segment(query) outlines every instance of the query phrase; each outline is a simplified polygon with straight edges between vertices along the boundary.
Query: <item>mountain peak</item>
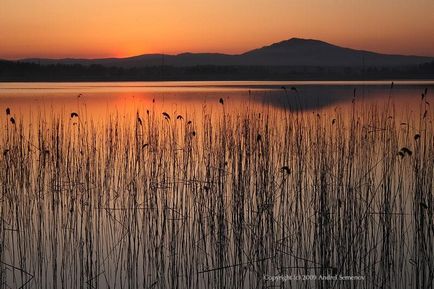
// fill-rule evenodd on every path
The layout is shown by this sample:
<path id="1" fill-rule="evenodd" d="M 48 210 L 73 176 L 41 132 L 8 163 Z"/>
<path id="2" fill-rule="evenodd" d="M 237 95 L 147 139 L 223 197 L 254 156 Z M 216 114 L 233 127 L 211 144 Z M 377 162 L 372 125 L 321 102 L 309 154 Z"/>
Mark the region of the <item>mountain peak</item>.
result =
<path id="1" fill-rule="evenodd" d="M 428 61 L 430 58 L 420 57 L 409 57 L 397 55 L 388 55 L 343 47 L 319 40 L 313 39 L 307 39 L 294 37 L 289 39 L 274 43 L 270 45 L 255 49 L 242 54 L 246 63 L 258 65 L 279 66 L 360 66 L 368 65 L 369 66 L 388 66 L 417 64 Z"/>
<path id="2" fill-rule="evenodd" d="M 303 38 L 294 37 L 280 42 L 301 43 L 326 43 L 323 41 L 315 39 Z"/>
<path id="3" fill-rule="evenodd" d="M 272 47 L 278 47 L 299 46 L 327 46 L 336 47 L 336 46 L 326 42 L 320 40 L 300 38 L 295 37 L 289 39 L 274 43 L 268 46 L 261 47 L 263 48 Z"/>
<path id="4" fill-rule="evenodd" d="M 278 42 L 256 49 L 244 53 L 244 55 L 252 55 L 268 53 L 277 53 L 294 52 L 294 50 L 299 51 L 305 51 L 306 49 L 311 50 L 324 49 L 341 48 L 326 42 L 314 39 L 307 39 L 294 37 L 289 39 Z"/>

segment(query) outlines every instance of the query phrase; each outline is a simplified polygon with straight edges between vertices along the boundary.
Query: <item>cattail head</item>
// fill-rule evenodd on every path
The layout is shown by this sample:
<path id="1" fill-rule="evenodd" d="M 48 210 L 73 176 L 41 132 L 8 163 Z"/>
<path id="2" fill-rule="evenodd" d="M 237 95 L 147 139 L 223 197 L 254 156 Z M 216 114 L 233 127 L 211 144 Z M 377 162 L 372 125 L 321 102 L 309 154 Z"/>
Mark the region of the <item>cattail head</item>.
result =
<path id="1" fill-rule="evenodd" d="M 219 101 L 219 103 L 223 105 L 224 103 L 224 102 L 223 98 L 220 98 Z"/>
<path id="2" fill-rule="evenodd" d="M 164 112 L 162 114 L 166 120 L 170 120 L 170 117 L 168 113 Z"/>
<path id="3" fill-rule="evenodd" d="M 79 117 L 78 113 L 74 112 L 72 112 L 70 116 L 72 117 L 70 118 Z"/>
<path id="4" fill-rule="evenodd" d="M 409 149 L 405 147 L 401 149 L 403 150 L 402 151 L 410 156 L 412 155 L 412 151 Z"/>
<path id="5" fill-rule="evenodd" d="M 421 95 L 421 97 L 423 100 L 426 96 L 427 94 L 427 89 L 426 87 L 424 91 Z"/>
<path id="6" fill-rule="evenodd" d="M 420 204 L 421 208 L 426 209 L 430 208 L 428 206 L 428 205 L 423 202 L 420 202 Z"/>
<path id="7" fill-rule="evenodd" d="M 405 155 L 411 156 L 412 155 L 412 151 L 406 147 L 403 147 L 398 153 L 399 157 L 400 155 L 402 159 Z"/>
<path id="8" fill-rule="evenodd" d="M 12 116 L 10 119 L 10 122 L 13 124 L 15 124 L 15 120 Z"/>
<path id="9" fill-rule="evenodd" d="M 6 108 L 6 115 L 10 115 L 10 108 Z"/>
<path id="10" fill-rule="evenodd" d="M 427 92 L 427 88 L 426 87 L 424 91 L 421 95 L 421 96 L 423 100 L 426 96 L 428 91 Z"/>
<path id="11" fill-rule="evenodd" d="M 290 168 L 287 166 L 282 166 L 280 170 L 282 173 L 290 174 Z"/>

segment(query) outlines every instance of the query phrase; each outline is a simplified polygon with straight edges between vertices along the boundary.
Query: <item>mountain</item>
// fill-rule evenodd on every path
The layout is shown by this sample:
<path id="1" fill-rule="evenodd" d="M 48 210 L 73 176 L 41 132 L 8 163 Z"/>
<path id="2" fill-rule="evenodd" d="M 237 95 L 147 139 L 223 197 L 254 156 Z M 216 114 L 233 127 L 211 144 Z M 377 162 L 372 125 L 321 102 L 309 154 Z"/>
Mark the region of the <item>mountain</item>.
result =
<path id="1" fill-rule="evenodd" d="M 69 59 L 23 59 L 19 62 L 27 62 L 45 64 L 77 64 L 88 65 L 97 64 L 105 66 L 110 66 L 128 68 L 134 67 L 157 66 L 163 65 L 181 67 L 203 65 L 232 66 L 306 66 L 337 67 L 351 67 L 374 66 L 378 67 L 399 66 L 416 65 L 433 61 L 434 57 L 416 56 L 396 55 L 382 54 L 373 52 L 342 47 L 318 40 L 295 38 L 290 39 L 267 46 L 236 55 L 223 54 L 217 53 L 184 53 L 176 55 L 158 54 L 147 54 L 125 58 L 81 59 L 67 58 Z"/>
<path id="2" fill-rule="evenodd" d="M 410 56 L 381 54 L 372 52 L 341 47 L 323 41 L 308 39 L 293 38 L 288 40 L 277 43 L 247 52 L 242 55 L 246 63 L 250 62 L 259 65 L 263 65 L 310 66 L 396 66 L 420 64 L 431 61 L 433 57 Z"/>

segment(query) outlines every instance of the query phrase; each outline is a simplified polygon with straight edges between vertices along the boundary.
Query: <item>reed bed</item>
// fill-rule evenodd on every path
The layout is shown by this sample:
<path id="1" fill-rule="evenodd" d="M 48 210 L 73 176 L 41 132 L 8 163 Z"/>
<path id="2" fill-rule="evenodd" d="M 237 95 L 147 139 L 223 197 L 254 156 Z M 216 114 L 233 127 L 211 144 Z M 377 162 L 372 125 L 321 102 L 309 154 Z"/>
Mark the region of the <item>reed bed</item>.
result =
<path id="1" fill-rule="evenodd" d="M 0 179 L 1 199 L 0 224 L 1 288 L 332 288 L 433 288 L 434 268 L 433 169 L 434 153 L 432 115 L 428 105 L 422 101 L 420 114 L 405 116 L 395 114 L 392 104 L 369 106 L 355 102 L 351 109 L 316 113 L 284 110 L 263 106 L 238 112 L 227 112 L 229 100 L 218 102 L 213 110 L 205 108 L 195 113 L 187 111 L 179 118 L 174 112 L 148 108 L 126 116 L 113 114 L 102 120 L 93 120 L 82 112 L 36 116 L 32 124 L 16 116 L 13 123 L 6 119 L 0 132 Z M 319 276 L 363 276 L 362 280 L 325 280 Z M 287 280 L 269 280 L 274 276 L 286 276 Z"/>

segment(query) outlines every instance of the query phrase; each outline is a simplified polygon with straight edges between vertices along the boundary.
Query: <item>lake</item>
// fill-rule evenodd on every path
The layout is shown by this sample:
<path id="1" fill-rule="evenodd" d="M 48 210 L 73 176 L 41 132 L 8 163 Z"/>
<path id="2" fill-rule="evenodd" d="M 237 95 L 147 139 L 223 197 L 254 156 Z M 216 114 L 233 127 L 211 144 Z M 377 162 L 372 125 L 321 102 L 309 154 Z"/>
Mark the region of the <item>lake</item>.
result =
<path id="1" fill-rule="evenodd" d="M 282 82 L 127 82 L 93 83 L 0 83 L 0 147 L 2 151 L 0 162 L 1 205 L 0 218 L 0 288 L 395 288 L 426 288 L 432 286 L 434 257 L 434 139 L 432 99 L 434 81 Z"/>
<path id="2" fill-rule="evenodd" d="M 376 104 L 385 103 L 390 96 L 398 110 L 402 108 L 409 111 L 419 109 L 420 96 L 424 89 L 434 87 L 434 81 L 396 81 L 390 90 L 391 81 L 305 81 L 301 82 L 251 81 L 212 81 L 208 82 L 119 82 L 97 83 L 0 83 L 0 104 L 2 108 L 13 107 L 16 114 L 25 117 L 29 112 L 62 110 L 66 112 L 84 108 L 89 115 L 100 116 L 114 111 L 124 113 L 151 107 L 153 99 L 158 106 L 173 110 L 180 109 L 201 109 L 205 105 L 209 107 L 218 107 L 218 99 L 223 98 L 228 100 L 231 108 L 248 103 L 252 105 L 265 105 L 276 108 L 309 111 L 318 111 L 338 107 L 348 107 L 351 103 L 354 96 L 361 102 Z"/>

